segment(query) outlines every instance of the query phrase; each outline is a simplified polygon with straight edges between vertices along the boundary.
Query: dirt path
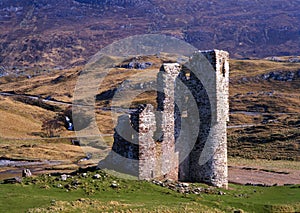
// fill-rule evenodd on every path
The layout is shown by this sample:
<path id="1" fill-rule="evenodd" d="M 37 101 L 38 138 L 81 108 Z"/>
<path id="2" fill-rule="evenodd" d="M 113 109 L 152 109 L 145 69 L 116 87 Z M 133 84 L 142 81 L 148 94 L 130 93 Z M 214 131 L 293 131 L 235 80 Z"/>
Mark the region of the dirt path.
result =
<path id="1" fill-rule="evenodd" d="M 269 170 L 252 167 L 231 166 L 230 168 L 229 166 L 229 182 L 233 183 L 244 184 L 250 183 L 253 184 L 262 184 L 271 185 L 278 184 L 276 185 L 293 184 L 300 184 L 300 170 L 296 170 L 286 169 L 279 171 Z"/>

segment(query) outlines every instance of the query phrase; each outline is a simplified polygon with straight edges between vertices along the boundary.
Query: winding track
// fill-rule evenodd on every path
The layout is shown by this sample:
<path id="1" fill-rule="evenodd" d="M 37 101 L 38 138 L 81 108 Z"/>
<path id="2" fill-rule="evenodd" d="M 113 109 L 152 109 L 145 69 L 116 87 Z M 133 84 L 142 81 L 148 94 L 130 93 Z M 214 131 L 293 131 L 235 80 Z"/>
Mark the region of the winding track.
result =
<path id="1" fill-rule="evenodd" d="M 58 100 L 51 98 L 52 99 L 43 98 L 36 96 L 25 94 L 18 94 L 7 92 L 0 92 L 1 97 L 2 96 L 7 96 L 14 97 L 12 96 L 18 97 L 22 97 L 29 98 L 33 100 L 40 100 L 46 103 L 58 104 L 67 106 L 71 106 L 74 105 L 72 102 L 67 102 Z M 279 113 L 265 113 L 261 112 L 243 111 L 232 111 L 228 114 L 240 114 L 253 116 L 262 115 L 260 116 L 269 115 L 295 115 L 298 113 L 283 113 L 285 112 Z M 133 110 L 116 107 L 98 107 L 95 109 L 106 111 L 113 111 L 117 113 L 124 113 L 128 114 L 132 112 Z M 243 125 L 239 125 L 227 126 L 228 129 L 231 129 L 244 128 L 256 126 L 258 124 L 241 124 Z M 77 106 L 85 106 L 89 107 L 89 105 L 76 105 Z"/>

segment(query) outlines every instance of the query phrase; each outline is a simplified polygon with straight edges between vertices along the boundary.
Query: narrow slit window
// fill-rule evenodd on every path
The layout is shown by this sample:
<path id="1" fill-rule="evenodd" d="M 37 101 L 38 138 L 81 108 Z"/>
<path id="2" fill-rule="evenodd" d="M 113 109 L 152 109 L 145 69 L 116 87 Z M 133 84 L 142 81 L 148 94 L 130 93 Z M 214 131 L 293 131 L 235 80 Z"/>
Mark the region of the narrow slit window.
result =
<path id="1" fill-rule="evenodd" d="M 190 80 L 190 72 L 185 72 L 185 76 L 187 80 Z"/>

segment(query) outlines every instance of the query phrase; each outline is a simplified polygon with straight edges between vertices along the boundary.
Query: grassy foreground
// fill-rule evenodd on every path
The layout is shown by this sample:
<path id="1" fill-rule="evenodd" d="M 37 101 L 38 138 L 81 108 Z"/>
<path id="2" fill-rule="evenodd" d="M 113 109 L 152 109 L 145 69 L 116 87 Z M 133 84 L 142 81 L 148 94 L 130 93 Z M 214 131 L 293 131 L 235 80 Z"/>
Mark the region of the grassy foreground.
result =
<path id="1" fill-rule="evenodd" d="M 300 211 L 300 185 L 281 186 L 265 187 L 236 185 L 230 184 L 229 190 L 217 189 L 201 184 L 190 184 L 190 187 L 200 187 L 203 191 L 199 194 L 185 194 L 148 182 L 131 180 L 119 179 L 102 171 L 92 171 L 85 174 L 81 173 L 74 174 L 63 181 L 60 176 L 52 176 L 44 175 L 33 178 L 26 179 L 20 184 L 0 184 L 0 212 L 296 212 Z M 95 173 L 99 175 L 98 178 L 94 178 Z"/>

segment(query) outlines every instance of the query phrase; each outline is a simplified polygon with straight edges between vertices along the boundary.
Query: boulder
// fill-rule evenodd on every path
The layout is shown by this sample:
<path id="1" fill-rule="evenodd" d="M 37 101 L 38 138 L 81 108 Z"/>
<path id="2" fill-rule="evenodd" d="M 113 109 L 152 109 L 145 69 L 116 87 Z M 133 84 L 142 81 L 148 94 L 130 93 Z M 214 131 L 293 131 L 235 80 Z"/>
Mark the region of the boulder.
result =
<path id="1" fill-rule="evenodd" d="M 61 175 L 61 179 L 62 181 L 66 181 L 68 177 L 66 174 L 62 174 L 64 175 Z"/>
<path id="2" fill-rule="evenodd" d="M 111 183 L 111 187 L 114 188 L 118 188 L 119 185 L 118 184 L 116 181 L 114 181 Z"/>
<path id="3" fill-rule="evenodd" d="M 93 179 L 100 179 L 101 177 L 101 175 L 99 174 L 95 174 L 93 177 Z"/>
<path id="4" fill-rule="evenodd" d="M 32 175 L 31 171 L 28 169 L 24 169 L 22 172 L 22 177 L 31 177 Z"/>

